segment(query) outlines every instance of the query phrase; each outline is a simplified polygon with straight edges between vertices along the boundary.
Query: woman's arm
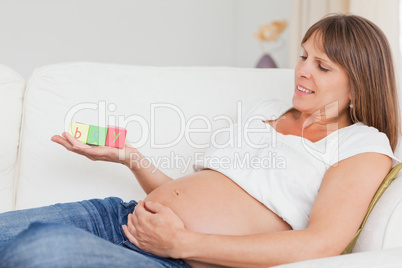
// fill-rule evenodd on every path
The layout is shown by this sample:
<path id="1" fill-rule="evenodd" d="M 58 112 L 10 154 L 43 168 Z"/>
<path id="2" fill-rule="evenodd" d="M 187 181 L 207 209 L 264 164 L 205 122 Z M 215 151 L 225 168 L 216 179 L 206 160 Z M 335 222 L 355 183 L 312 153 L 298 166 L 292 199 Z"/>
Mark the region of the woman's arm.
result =
<path id="1" fill-rule="evenodd" d="M 180 258 L 235 267 L 263 267 L 315 258 L 339 255 L 351 240 L 359 227 L 374 194 L 383 179 L 391 168 L 392 162 L 388 156 L 376 153 L 363 153 L 344 160 L 329 169 L 323 179 L 319 193 L 312 209 L 308 226 L 305 230 L 290 231 L 250 235 L 231 236 L 195 233 L 182 228 L 175 215 L 171 216 L 169 209 L 158 204 L 140 205 L 133 215 L 129 217 L 128 225 L 124 226 L 124 230 L 130 241 L 145 250 L 158 255 Z"/>
<path id="2" fill-rule="evenodd" d="M 61 136 L 57 135 L 53 136 L 51 140 L 63 146 L 68 150 L 86 157 L 94 161 L 104 161 L 120 163 L 126 165 L 133 173 L 143 189 L 147 194 L 161 185 L 172 180 L 172 179 L 158 169 L 135 148 L 131 147 L 127 142 L 123 149 L 119 149 L 105 146 L 91 146 L 80 142 L 73 137 L 69 133 L 65 132 Z"/>
<path id="3" fill-rule="evenodd" d="M 137 149 L 126 145 L 126 150 L 128 151 L 128 155 L 125 160 L 123 164 L 127 166 L 132 172 L 140 184 L 143 190 L 148 194 L 163 184 L 167 183 L 173 179 L 165 174 L 153 165 L 151 161 L 140 153 Z"/>

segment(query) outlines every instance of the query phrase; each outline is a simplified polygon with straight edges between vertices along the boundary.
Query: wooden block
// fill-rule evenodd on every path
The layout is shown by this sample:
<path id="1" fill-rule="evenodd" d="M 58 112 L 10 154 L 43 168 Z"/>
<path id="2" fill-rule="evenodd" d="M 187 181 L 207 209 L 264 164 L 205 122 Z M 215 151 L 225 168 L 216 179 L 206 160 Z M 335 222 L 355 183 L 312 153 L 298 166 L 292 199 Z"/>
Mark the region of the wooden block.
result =
<path id="1" fill-rule="evenodd" d="M 108 126 L 108 129 L 106 141 L 105 145 L 108 146 L 117 148 L 121 149 L 124 148 L 125 141 L 126 137 L 127 130 L 126 129 L 113 126 Z"/>
<path id="2" fill-rule="evenodd" d="M 107 135 L 108 129 L 104 127 L 95 126 L 93 125 L 89 125 L 89 128 L 88 135 L 86 143 L 88 144 L 101 146 L 105 146 Z"/>
<path id="3" fill-rule="evenodd" d="M 69 133 L 75 138 L 79 141 L 83 143 L 86 143 L 89 129 L 89 125 L 84 124 L 75 122 L 71 122 L 70 124 Z"/>

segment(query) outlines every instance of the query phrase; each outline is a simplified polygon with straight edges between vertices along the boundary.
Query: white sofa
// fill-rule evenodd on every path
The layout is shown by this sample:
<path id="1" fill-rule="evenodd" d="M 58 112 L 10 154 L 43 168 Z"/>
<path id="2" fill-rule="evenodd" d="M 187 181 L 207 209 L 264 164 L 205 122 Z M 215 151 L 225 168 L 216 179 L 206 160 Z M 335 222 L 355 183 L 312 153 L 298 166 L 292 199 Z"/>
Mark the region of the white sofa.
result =
<path id="1" fill-rule="evenodd" d="M 192 165 L 197 153 L 205 151 L 209 144 L 211 133 L 226 126 L 230 118 L 234 121 L 240 116 L 239 107 L 243 109 L 261 99 L 278 98 L 290 102 L 293 94 L 293 69 L 259 69 L 179 67 L 146 67 L 91 63 L 64 63 L 37 68 L 27 82 L 18 74 L 6 66 L 0 65 L 0 107 L 2 131 L 0 131 L 0 211 L 29 208 L 55 203 L 111 196 L 118 196 L 126 200 L 141 199 L 145 196 L 131 172 L 122 165 L 102 162 L 93 162 L 81 156 L 71 153 L 50 141 L 51 136 L 65 131 L 69 122 L 74 121 L 97 125 L 123 125 L 128 129 L 127 137 L 128 141 L 154 160 L 161 169 L 173 177 L 179 177 L 192 171 Z M 402 180 L 399 175 L 383 195 L 372 212 L 351 254 L 290 264 L 282 267 L 402 267 Z M 183 160 L 191 162 L 185 166 Z"/>

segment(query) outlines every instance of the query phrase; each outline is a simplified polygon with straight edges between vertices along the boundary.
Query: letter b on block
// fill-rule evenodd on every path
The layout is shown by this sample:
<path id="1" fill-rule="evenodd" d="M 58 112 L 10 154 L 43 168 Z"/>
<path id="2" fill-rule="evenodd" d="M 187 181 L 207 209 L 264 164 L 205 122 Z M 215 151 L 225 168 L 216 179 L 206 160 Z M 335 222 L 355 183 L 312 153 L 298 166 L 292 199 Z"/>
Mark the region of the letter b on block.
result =
<path id="1" fill-rule="evenodd" d="M 125 140 L 127 131 L 126 129 L 112 126 L 108 126 L 108 131 L 106 141 L 106 146 L 114 147 L 117 148 L 121 149 L 124 148 Z"/>
<path id="2" fill-rule="evenodd" d="M 88 134 L 89 126 L 81 123 L 73 122 L 70 125 L 69 132 L 74 138 L 83 143 L 86 143 Z"/>
<path id="3" fill-rule="evenodd" d="M 101 146 L 105 146 L 107 135 L 108 129 L 106 128 L 97 126 L 89 125 L 89 128 L 87 141 L 86 143 L 88 144 Z"/>

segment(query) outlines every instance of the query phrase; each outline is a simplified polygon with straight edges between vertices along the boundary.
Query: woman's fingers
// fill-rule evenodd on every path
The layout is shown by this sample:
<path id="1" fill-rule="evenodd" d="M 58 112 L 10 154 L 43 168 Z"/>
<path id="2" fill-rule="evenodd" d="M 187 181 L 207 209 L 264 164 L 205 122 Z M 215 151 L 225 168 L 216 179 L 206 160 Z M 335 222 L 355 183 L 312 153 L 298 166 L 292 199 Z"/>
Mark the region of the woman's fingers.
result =
<path id="1" fill-rule="evenodd" d="M 136 230 L 135 225 L 133 220 L 133 216 L 132 214 L 128 214 L 127 225 L 128 229 L 132 235 L 135 235 Z"/>
<path id="2" fill-rule="evenodd" d="M 76 152 L 75 148 L 74 150 L 74 145 L 66 138 L 62 137 L 58 135 L 54 135 L 51 139 L 52 141 L 61 145 L 67 149 L 68 150 L 74 152 Z"/>
<path id="3" fill-rule="evenodd" d="M 71 150 L 75 147 L 82 147 L 83 144 L 74 138 L 69 134 L 65 132 L 61 134 L 63 136 L 55 135 L 51 138 L 52 141 L 62 145 L 63 146 L 67 149 Z"/>
<path id="4" fill-rule="evenodd" d="M 83 148 L 91 148 L 90 146 L 81 142 L 76 139 L 70 134 L 67 132 L 63 132 L 62 134 L 64 138 L 68 140 L 74 147 Z"/>
<path id="5" fill-rule="evenodd" d="M 161 203 L 151 202 L 149 201 L 145 203 L 144 204 L 145 209 L 149 211 L 150 212 L 154 213 L 158 213 L 162 212 L 162 210 L 166 208 L 166 207 L 160 204 Z"/>
<path id="6" fill-rule="evenodd" d="M 122 227 L 129 241 L 136 245 L 138 247 L 146 251 L 162 257 L 170 257 L 176 254 L 175 251 L 179 250 L 176 246 L 174 239 L 178 231 L 185 231 L 184 224 L 179 217 L 170 210 L 166 209 L 162 204 L 156 203 L 145 203 L 140 200 L 134 210 L 133 214 L 129 214 L 127 220 L 127 224 Z"/>
<path id="7" fill-rule="evenodd" d="M 69 141 L 62 137 L 58 135 L 54 135 L 51 139 L 52 141 L 61 145 L 67 149 L 70 150 L 74 149 L 73 148 L 73 146 Z"/>
<path id="8" fill-rule="evenodd" d="M 127 220 L 127 224 L 122 226 L 125 234 L 129 241 L 137 246 L 139 246 L 139 243 L 137 239 L 136 240 L 136 235 L 138 238 L 138 233 L 136 221 L 137 221 L 136 217 L 132 214 L 128 214 Z"/>
<path id="9" fill-rule="evenodd" d="M 51 138 L 52 141 L 58 143 L 64 147 L 68 150 L 87 157 L 91 160 L 100 160 L 114 162 L 119 162 L 119 156 L 118 149 L 110 147 L 102 146 L 91 146 L 87 144 L 82 143 L 74 138 L 70 133 L 64 132 L 62 135 L 63 137 L 56 135 Z"/>
<path id="10" fill-rule="evenodd" d="M 67 149 L 68 150 L 76 153 L 81 155 L 85 155 L 84 152 L 81 151 L 76 149 L 78 147 L 76 147 L 66 138 L 64 138 L 58 135 L 54 135 L 51 139 L 52 141 L 61 145 Z"/>
<path id="11" fill-rule="evenodd" d="M 140 226 L 142 223 L 143 225 L 144 217 L 145 219 L 146 215 L 144 215 L 145 210 L 144 206 L 144 202 L 140 200 L 136 206 L 132 215 L 132 223 L 136 226 Z M 142 217 L 141 221 L 140 222 L 140 217 Z"/>
<path id="12" fill-rule="evenodd" d="M 137 240 L 132 234 L 127 225 L 122 225 L 123 230 L 125 234 L 129 241 L 138 247 L 139 245 L 138 241 Z"/>

